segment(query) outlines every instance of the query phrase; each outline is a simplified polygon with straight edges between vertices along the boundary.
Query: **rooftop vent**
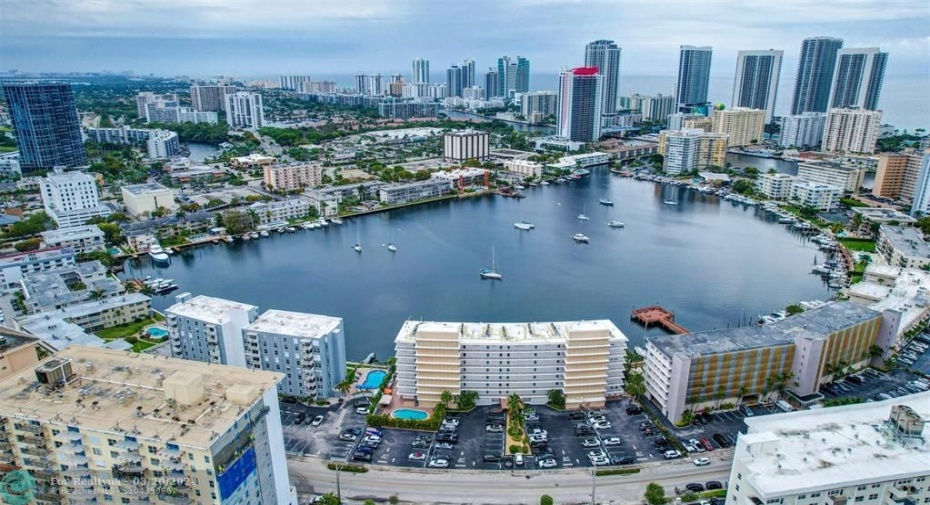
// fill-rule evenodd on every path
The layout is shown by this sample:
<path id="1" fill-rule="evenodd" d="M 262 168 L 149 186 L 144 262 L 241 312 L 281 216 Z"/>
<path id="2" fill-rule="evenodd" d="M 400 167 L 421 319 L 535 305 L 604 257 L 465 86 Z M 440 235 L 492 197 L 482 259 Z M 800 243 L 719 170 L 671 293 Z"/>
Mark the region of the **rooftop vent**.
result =
<path id="1" fill-rule="evenodd" d="M 74 376 L 70 359 L 60 359 L 56 358 L 50 360 L 35 370 L 37 381 L 42 384 L 57 388 L 62 387 Z"/>
<path id="2" fill-rule="evenodd" d="M 921 436 L 924 428 L 925 421 L 910 407 L 906 405 L 894 405 L 892 407 L 889 422 L 897 435 L 910 438 L 917 438 Z"/>

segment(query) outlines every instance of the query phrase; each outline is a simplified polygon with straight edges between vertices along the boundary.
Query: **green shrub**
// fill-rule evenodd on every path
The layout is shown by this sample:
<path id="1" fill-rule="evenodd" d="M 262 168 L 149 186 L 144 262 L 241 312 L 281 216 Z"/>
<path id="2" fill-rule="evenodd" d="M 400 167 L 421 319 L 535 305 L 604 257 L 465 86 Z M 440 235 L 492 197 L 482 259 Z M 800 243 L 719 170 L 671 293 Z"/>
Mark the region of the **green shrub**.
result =
<path id="1" fill-rule="evenodd" d="M 542 495 L 540 498 L 540 505 L 554 505 L 554 500 L 551 496 L 547 495 Z"/>
<path id="2" fill-rule="evenodd" d="M 684 503 L 688 503 L 697 501 L 700 497 L 697 493 L 690 492 L 684 493 L 686 494 L 681 495 L 681 501 Z"/>
<path id="3" fill-rule="evenodd" d="M 513 444 L 509 446 L 509 453 L 511 454 L 515 454 L 520 452 L 521 451 L 521 447 L 515 444 Z"/>
<path id="4" fill-rule="evenodd" d="M 335 471 L 337 470 L 345 472 L 356 473 L 368 473 L 368 468 L 363 466 L 355 465 L 349 465 L 330 463 L 326 466 L 331 470 Z"/>
<path id="5" fill-rule="evenodd" d="M 640 473 L 641 469 L 639 468 L 621 468 L 617 469 L 596 470 L 595 475 L 598 476 L 625 475 L 631 474 L 635 474 Z"/>
<path id="6" fill-rule="evenodd" d="M 726 497 L 727 493 L 727 489 L 722 489 L 718 490 L 714 490 L 701 493 L 701 498 L 721 498 Z"/>
<path id="7" fill-rule="evenodd" d="M 442 417 L 436 417 L 434 412 L 434 416 L 428 419 L 424 420 L 398 419 L 385 415 L 368 414 L 367 419 L 367 424 L 371 426 L 412 430 L 431 431 L 438 431 Z"/>

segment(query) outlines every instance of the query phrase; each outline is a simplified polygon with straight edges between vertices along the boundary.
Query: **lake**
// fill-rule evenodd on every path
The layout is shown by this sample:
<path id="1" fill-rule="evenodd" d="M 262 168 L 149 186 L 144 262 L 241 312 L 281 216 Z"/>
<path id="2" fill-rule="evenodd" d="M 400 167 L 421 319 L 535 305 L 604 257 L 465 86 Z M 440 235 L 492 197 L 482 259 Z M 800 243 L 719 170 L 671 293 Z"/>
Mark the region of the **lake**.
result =
<path id="1" fill-rule="evenodd" d="M 173 278 L 182 287 L 172 295 L 155 297 L 153 307 L 162 310 L 173 303 L 175 294 L 187 291 L 255 304 L 262 310 L 274 308 L 344 317 L 349 359 L 362 359 L 371 351 L 383 358 L 392 355 L 395 334 L 407 318 L 447 321 L 542 321 L 610 318 L 638 346 L 647 332 L 629 320 L 632 308 L 658 303 L 676 312 L 678 323 L 694 331 L 737 325 L 801 300 L 826 299 L 832 294 L 818 276 L 808 274 L 813 260 L 824 260 L 812 244 L 757 210 L 681 188 L 663 186 L 610 175 L 604 168 L 579 182 L 526 189 L 528 197 L 522 200 L 488 197 L 433 203 L 346 220 L 345 226 L 280 235 L 252 242 L 202 247 L 173 257 L 170 266 L 156 269 L 147 258 L 128 264 L 124 276 Z M 480 280 L 479 270 L 490 265 L 493 247 L 503 281 Z M 513 222 L 532 221 L 537 227 L 530 231 L 515 230 Z M 590 237 L 590 244 L 575 244 L 570 237 L 579 232 Z M 625 221 L 625 229 L 608 228 L 610 220 Z M 399 249 L 393 254 L 383 246 L 392 240 Z M 599 197 L 615 201 L 614 207 L 599 205 Z M 358 239 L 363 246 L 362 254 L 350 249 Z M 663 205 L 668 199 L 678 199 L 678 206 Z M 590 221 L 577 220 L 578 213 L 588 214 Z"/>

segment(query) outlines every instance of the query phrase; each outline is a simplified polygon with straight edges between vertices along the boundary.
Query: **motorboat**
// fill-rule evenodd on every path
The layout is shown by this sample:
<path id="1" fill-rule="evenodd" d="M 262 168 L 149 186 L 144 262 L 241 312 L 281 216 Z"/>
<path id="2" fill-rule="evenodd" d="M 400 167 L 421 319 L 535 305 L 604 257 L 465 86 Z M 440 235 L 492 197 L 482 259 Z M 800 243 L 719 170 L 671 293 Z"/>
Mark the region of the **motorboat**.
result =
<path id="1" fill-rule="evenodd" d="M 521 221 L 521 222 L 514 223 L 514 227 L 521 230 L 530 230 L 535 228 L 535 225 L 531 223 L 525 221 Z"/>
<path id="2" fill-rule="evenodd" d="M 150 245 L 148 252 L 150 256 L 154 261 L 162 262 L 166 262 L 170 259 L 168 255 L 158 243 Z"/>
<path id="3" fill-rule="evenodd" d="M 269 232 L 264 230 L 259 233 L 260 237 L 265 238 L 269 237 L 271 235 L 268 233 Z"/>
<path id="4" fill-rule="evenodd" d="M 588 220 L 590 219 L 586 214 L 582 213 L 577 216 L 577 218 L 580 220 Z"/>
<path id="5" fill-rule="evenodd" d="M 356 252 L 361 253 L 362 251 L 362 247 L 360 244 L 360 237 L 357 233 L 357 241 L 352 247 Z"/>
<path id="6" fill-rule="evenodd" d="M 624 223 L 619 221 L 613 220 L 615 221 L 610 221 L 608 224 L 609 227 L 616 228 L 622 228 L 624 227 Z"/>
<path id="7" fill-rule="evenodd" d="M 387 249 L 392 252 L 396 252 L 397 251 L 397 247 L 392 243 L 391 243 L 387 245 Z"/>
<path id="8" fill-rule="evenodd" d="M 580 243 L 588 243 L 590 238 L 581 233 L 577 233 L 572 236 L 573 240 Z"/>
<path id="9" fill-rule="evenodd" d="M 600 204 L 608 206 L 613 206 L 614 204 L 614 202 L 612 200 L 604 198 L 601 198 L 599 201 Z"/>
<path id="10" fill-rule="evenodd" d="M 344 224 L 343 223 L 343 221 L 338 217 L 333 217 L 329 219 L 329 220 L 331 224 L 340 225 Z"/>

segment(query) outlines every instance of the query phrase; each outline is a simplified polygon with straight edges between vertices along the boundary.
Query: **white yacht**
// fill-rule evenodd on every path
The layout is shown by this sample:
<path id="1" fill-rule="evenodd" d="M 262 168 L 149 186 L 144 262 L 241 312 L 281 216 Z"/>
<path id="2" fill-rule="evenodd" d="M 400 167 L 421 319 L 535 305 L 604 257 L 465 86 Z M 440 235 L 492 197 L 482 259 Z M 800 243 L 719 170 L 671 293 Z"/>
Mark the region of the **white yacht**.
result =
<path id="1" fill-rule="evenodd" d="M 613 220 L 615 221 L 610 221 L 608 224 L 609 227 L 616 228 L 622 228 L 624 227 L 624 223 L 619 221 Z"/>
<path id="2" fill-rule="evenodd" d="M 170 259 L 168 255 L 158 243 L 151 245 L 148 252 L 150 256 L 154 261 L 162 262 L 166 262 Z"/>
<path id="3" fill-rule="evenodd" d="M 358 233 L 357 235 L 357 241 L 352 247 L 356 252 L 361 253 L 362 251 L 362 247 L 360 244 L 360 237 Z"/>
<path id="4" fill-rule="evenodd" d="M 526 221 L 522 221 L 520 222 L 514 223 L 514 227 L 521 230 L 530 230 L 535 228 L 535 225 Z"/>
<path id="5" fill-rule="evenodd" d="M 582 213 L 583 214 L 580 214 L 576 217 L 580 220 L 588 220 L 590 219 L 586 214 Z"/>
<path id="6" fill-rule="evenodd" d="M 577 233 L 572 236 L 573 240 L 580 243 L 588 243 L 590 238 L 581 233 Z"/>

